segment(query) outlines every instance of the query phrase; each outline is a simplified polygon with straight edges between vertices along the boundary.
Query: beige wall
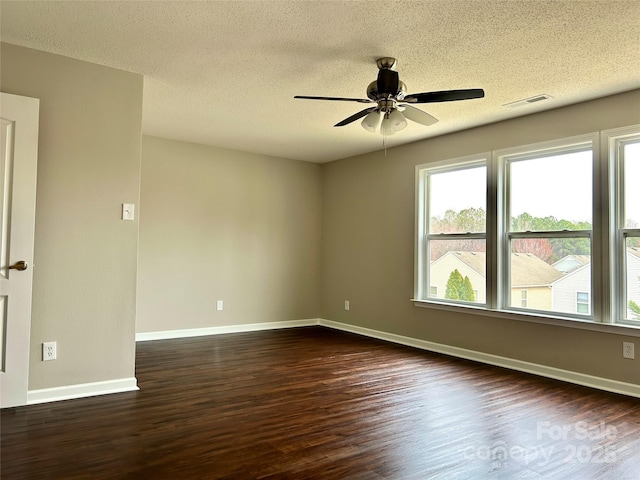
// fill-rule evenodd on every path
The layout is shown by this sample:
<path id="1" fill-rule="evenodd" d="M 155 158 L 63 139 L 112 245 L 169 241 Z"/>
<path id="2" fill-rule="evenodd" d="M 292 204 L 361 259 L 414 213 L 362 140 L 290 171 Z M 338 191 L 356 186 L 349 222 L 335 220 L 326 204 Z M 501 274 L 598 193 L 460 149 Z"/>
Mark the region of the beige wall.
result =
<path id="1" fill-rule="evenodd" d="M 30 390 L 134 377 L 135 356 L 135 304 L 136 288 L 137 222 L 120 221 L 121 203 L 138 203 L 139 194 L 142 97 L 143 79 L 138 75 L 21 47 L 2 44 L 1 56 L 2 66 L 0 85 L 1 91 L 40 99 L 40 130 L 37 189 L 35 257 L 29 384 Z M 42 363 L 41 343 L 56 340 L 58 360 Z"/>
<path id="2" fill-rule="evenodd" d="M 386 153 L 378 152 L 325 164 L 323 170 L 322 318 L 391 333 L 627 382 L 640 383 L 639 359 L 631 361 L 622 358 L 621 351 L 624 336 L 425 308 L 415 307 L 412 302 L 414 282 L 414 190 L 416 165 L 494 150 L 640 123 L 640 90 L 481 127 L 391 149 Z M 344 300 L 350 300 L 350 311 L 344 311 Z"/>
<path id="3" fill-rule="evenodd" d="M 137 332 L 150 332 L 315 318 L 319 315 L 319 284 L 321 205 L 321 167 L 317 164 L 267 157 L 152 137 L 144 137 L 143 142 Z M 216 300 L 224 300 L 224 311 L 216 311 Z"/>

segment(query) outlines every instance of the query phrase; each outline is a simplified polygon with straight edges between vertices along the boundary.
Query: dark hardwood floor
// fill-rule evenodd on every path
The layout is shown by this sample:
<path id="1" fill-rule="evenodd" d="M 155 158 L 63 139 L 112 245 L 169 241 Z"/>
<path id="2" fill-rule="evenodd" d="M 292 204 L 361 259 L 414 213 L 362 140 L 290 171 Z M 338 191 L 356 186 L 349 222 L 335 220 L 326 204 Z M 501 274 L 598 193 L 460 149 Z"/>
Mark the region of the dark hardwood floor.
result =
<path id="1" fill-rule="evenodd" d="M 400 346 L 320 327 L 291 329 L 139 343 L 137 347 L 137 375 L 140 391 L 2 410 L 1 469 L 2 479 L 275 479 L 580 479 L 640 479 L 640 400 Z"/>

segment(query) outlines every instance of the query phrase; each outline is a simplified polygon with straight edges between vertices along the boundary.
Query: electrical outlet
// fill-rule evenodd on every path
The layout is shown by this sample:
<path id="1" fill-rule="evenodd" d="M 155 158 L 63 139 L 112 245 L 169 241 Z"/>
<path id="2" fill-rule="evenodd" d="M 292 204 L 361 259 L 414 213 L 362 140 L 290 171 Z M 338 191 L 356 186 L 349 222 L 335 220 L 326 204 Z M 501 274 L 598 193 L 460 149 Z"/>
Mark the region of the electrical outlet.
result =
<path id="1" fill-rule="evenodd" d="M 630 342 L 623 342 L 623 358 L 631 359 L 635 359 L 634 348 L 634 343 Z"/>
<path id="2" fill-rule="evenodd" d="M 344 303 L 344 308 L 347 312 L 350 308 L 350 302 L 347 300 L 345 300 Z"/>
<path id="3" fill-rule="evenodd" d="M 216 310 L 218 311 L 222 311 L 223 309 L 223 300 L 217 300 L 216 305 Z"/>
<path id="4" fill-rule="evenodd" d="M 44 342 L 42 345 L 42 360 L 45 361 L 55 360 L 57 356 L 57 349 L 56 342 Z"/>

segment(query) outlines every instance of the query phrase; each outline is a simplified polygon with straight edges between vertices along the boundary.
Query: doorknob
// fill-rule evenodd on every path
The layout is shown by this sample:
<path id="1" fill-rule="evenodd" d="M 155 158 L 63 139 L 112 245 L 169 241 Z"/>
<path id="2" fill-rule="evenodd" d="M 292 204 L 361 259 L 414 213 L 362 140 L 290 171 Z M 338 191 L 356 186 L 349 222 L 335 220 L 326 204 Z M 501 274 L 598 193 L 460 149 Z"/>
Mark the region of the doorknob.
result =
<path id="1" fill-rule="evenodd" d="M 28 265 L 26 261 L 19 261 L 13 265 L 9 266 L 9 269 L 14 269 L 19 271 L 23 271 L 27 269 L 28 267 Z"/>

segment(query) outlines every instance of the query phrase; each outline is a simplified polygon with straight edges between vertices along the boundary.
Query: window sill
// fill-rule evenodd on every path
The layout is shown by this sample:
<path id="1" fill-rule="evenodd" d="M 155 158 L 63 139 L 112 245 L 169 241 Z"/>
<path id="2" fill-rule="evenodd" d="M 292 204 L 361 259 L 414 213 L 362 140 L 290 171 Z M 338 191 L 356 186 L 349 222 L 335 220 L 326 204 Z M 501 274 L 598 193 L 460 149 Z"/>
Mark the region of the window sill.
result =
<path id="1" fill-rule="evenodd" d="M 520 312 L 497 310 L 488 310 L 488 309 L 471 305 L 458 305 L 447 303 L 412 299 L 414 306 L 425 308 L 429 308 L 467 314 L 472 314 L 504 319 L 528 322 L 570 328 L 595 331 L 620 335 L 626 335 L 634 337 L 640 337 L 640 326 L 624 324 L 607 324 L 578 319 L 547 316 L 543 316 L 536 314 L 529 314 L 525 312 Z"/>

